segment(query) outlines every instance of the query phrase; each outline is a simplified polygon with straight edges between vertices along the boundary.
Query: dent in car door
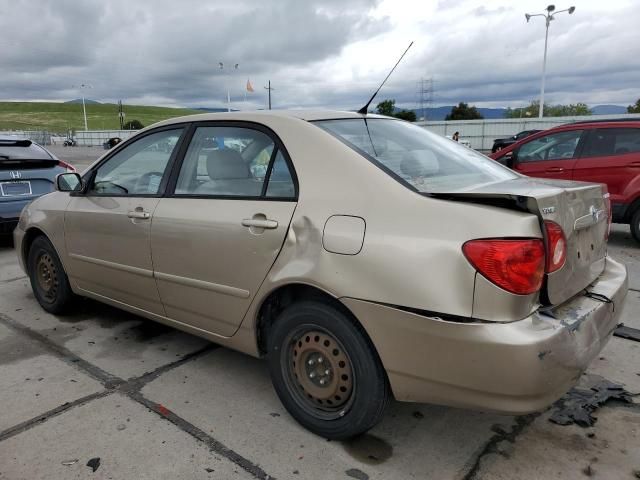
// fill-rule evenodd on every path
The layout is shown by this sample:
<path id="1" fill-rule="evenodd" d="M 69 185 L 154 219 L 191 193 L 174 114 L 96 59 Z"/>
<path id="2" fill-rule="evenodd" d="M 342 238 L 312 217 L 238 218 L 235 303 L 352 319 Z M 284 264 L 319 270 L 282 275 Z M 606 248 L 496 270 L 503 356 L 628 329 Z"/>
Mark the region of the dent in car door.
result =
<path id="1" fill-rule="evenodd" d="M 239 326 L 254 296 L 280 252 L 296 205 L 297 196 L 289 160 L 272 134 L 252 127 L 226 126 L 204 126 L 196 129 L 180 168 L 173 195 L 160 200 L 152 221 L 151 243 L 155 277 L 167 317 L 222 336 L 232 336 Z"/>
<path id="2" fill-rule="evenodd" d="M 102 163 L 90 174 L 91 180 L 86 194 L 73 196 L 65 212 L 65 241 L 69 259 L 69 275 L 78 287 L 88 293 L 120 302 L 155 314 L 164 315 L 153 273 L 150 248 L 150 234 L 151 218 L 157 205 L 170 160 L 183 129 L 174 129 L 150 133 L 126 146 Z"/>
<path id="3" fill-rule="evenodd" d="M 580 141 L 583 130 L 572 130 L 552 133 L 532 140 L 521 145 L 518 149 L 515 169 L 525 175 L 536 177 L 562 179 L 571 180 L 573 173 L 573 169 L 576 162 L 576 157 L 579 151 Z"/>

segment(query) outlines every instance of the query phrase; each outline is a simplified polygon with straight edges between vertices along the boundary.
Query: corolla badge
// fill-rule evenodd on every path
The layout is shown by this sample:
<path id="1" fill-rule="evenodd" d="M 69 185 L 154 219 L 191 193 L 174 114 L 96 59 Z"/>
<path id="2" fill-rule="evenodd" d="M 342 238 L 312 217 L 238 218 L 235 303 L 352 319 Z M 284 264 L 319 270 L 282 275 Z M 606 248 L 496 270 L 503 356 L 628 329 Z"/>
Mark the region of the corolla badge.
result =
<path id="1" fill-rule="evenodd" d="M 556 212 L 556 207 L 554 206 L 550 206 L 552 207 L 543 207 L 541 210 L 542 214 L 552 214 Z"/>

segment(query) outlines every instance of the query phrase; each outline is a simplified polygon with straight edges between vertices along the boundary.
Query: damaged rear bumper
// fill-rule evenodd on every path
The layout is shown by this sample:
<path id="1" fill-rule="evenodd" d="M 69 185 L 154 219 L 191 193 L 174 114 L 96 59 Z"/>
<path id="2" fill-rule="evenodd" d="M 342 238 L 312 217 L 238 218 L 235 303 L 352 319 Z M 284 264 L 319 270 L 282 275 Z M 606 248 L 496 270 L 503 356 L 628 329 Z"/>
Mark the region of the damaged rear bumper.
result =
<path id="1" fill-rule="evenodd" d="M 600 295 L 595 298 L 581 294 L 545 314 L 539 311 L 522 320 L 509 323 L 456 323 L 419 315 L 387 306 L 349 298 L 342 299 L 364 326 L 377 349 L 387 373 L 395 397 L 402 401 L 432 403 L 517 414 L 540 410 L 551 404 L 573 386 L 594 357 L 598 355 L 609 339 L 620 317 L 627 291 L 627 271 L 623 264 L 608 258 L 605 270 L 587 290 Z"/>

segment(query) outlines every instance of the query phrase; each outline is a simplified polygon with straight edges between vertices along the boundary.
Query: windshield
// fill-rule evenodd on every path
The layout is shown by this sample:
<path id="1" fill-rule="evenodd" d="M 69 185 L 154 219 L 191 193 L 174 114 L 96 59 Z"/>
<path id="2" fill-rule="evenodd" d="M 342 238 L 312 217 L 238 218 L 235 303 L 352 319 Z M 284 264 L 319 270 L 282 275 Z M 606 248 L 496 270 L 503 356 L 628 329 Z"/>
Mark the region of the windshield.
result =
<path id="1" fill-rule="evenodd" d="M 400 178 L 420 192 L 425 193 L 440 193 L 464 190 L 472 187 L 517 178 L 517 174 L 505 167 L 471 149 L 422 128 L 403 121 L 376 118 L 372 119 L 357 118 L 321 121 L 313 122 L 318 126 L 335 135 L 357 151 L 367 157 L 385 170 Z"/>

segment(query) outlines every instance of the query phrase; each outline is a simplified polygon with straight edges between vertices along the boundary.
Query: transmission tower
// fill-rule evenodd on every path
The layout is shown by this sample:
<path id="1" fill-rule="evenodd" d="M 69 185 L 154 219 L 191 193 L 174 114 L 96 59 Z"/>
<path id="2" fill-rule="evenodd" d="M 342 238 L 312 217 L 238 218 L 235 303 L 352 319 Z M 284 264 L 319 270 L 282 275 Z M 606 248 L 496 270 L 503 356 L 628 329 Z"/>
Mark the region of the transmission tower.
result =
<path id="1" fill-rule="evenodd" d="M 419 111 L 418 120 L 427 120 L 426 109 L 431 107 L 433 102 L 434 84 L 432 76 L 426 80 L 423 76 L 418 83 L 418 89 Z"/>

